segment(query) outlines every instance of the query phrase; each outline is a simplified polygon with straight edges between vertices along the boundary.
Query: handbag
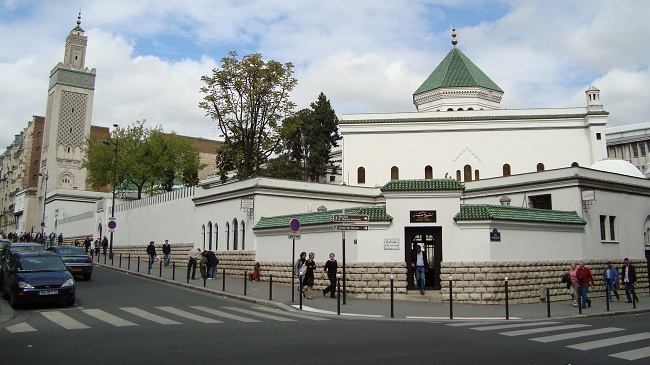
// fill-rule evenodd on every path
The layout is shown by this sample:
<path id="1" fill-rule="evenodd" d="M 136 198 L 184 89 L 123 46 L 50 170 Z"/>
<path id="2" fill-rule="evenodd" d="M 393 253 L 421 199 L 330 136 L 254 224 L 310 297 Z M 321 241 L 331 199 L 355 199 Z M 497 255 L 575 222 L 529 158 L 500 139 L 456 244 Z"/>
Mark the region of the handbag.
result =
<path id="1" fill-rule="evenodd" d="M 304 276 L 306 273 L 307 269 L 307 265 L 305 264 L 303 264 L 299 269 L 299 275 Z"/>

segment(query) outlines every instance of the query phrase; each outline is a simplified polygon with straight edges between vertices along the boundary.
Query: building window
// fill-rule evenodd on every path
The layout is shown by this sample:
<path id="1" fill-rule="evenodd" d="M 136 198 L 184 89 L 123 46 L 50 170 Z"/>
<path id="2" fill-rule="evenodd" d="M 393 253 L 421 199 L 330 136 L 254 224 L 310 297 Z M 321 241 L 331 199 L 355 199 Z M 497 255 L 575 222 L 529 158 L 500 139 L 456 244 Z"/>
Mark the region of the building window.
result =
<path id="1" fill-rule="evenodd" d="M 226 241 L 226 250 L 229 250 L 230 240 L 230 226 L 228 222 L 226 222 L 225 229 L 226 229 L 225 233 Z"/>
<path id="2" fill-rule="evenodd" d="M 511 176 L 511 168 L 509 164 L 504 164 L 502 168 L 503 172 L 503 176 Z"/>
<path id="3" fill-rule="evenodd" d="M 477 168 L 474 172 L 474 180 L 479 180 L 480 178 L 479 171 Z"/>
<path id="4" fill-rule="evenodd" d="M 579 164 L 576 162 L 572 162 L 571 167 L 579 167 Z"/>
<path id="5" fill-rule="evenodd" d="M 433 171 L 431 166 L 429 165 L 428 164 L 425 168 L 425 179 L 432 179 L 433 177 Z"/>
<path id="6" fill-rule="evenodd" d="M 333 175 L 329 177 L 329 181 L 332 182 L 336 181 L 335 180 L 335 175 L 334 177 Z"/>
<path id="7" fill-rule="evenodd" d="M 548 209 L 548 210 L 552 209 L 552 205 L 551 194 L 544 194 L 540 195 L 528 196 L 529 203 L 529 207 L 533 208 L 542 209 Z"/>
<path id="8" fill-rule="evenodd" d="M 615 227 L 615 221 L 616 217 L 614 216 L 609 216 L 609 218 L 610 240 L 614 241 L 616 240 Z"/>
<path id="9" fill-rule="evenodd" d="M 458 108 L 457 111 L 464 111 L 464 109 L 462 108 Z"/>
<path id="10" fill-rule="evenodd" d="M 206 240 L 205 233 L 206 235 L 206 229 L 205 225 L 202 225 L 202 230 L 203 244 L 203 248 L 205 248 Z"/>
<path id="11" fill-rule="evenodd" d="M 606 235 L 606 223 L 607 217 L 604 215 L 600 215 L 600 235 L 601 241 L 602 241 L 606 240 L 607 236 Z"/>
<path id="12" fill-rule="evenodd" d="M 218 251 L 218 225 L 216 222 L 214 225 L 214 230 L 215 234 L 214 235 L 215 251 Z"/>
<path id="13" fill-rule="evenodd" d="M 208 223 L 208 234 L 207 232 L 208 240 L 208 250 L 211 250 L 212 248 L 212 224 L 210 220 Z M 205 250 L 205 247 L 204 248 Z"/>
<path id="14" fill-rule="evenodd" d="M 391 168 L 391 180 L 399 180 L 399 171 L 398 167 L 394 166 L 392 167 Z"/>
<path id="15" fill-rule="evenodd" d="M 233 234 L 233 250 L 237 250 L 238 248 L 238 222 L 236 218 L 234 219 L 233 220 L 232 228 Z"/>
<path id="16" fill-rule="evenodd" d="M 456 180 L 460 182 L 461 180 L 461 172 L 462 171 L 458 170 L 456 172 Z"/>
<path id="17" fill-rule="evenodd" d="M 639 142 L 639 146 L 641 157 L 645 157 L 646 155 L 646 147 L 644 142 Z"/>
<path id="18" fill-rule="evenodd" d="M 360 184 L 364 184 L 365 182 L 365 168 L 363 167 L 358 167 L 357 172 L 357 183 Z"/>
<path id="19" fill-rule="evenodd" d="M 464 180 L 465 182 L 472 181 L 472 169 L 470 165 L 465 165 L 464 168 Z"/>
<path id="20" fill-rule="evenodd" d="M 601 133 L 596 133 L 596 138 L 597 140 L 601 140 L 602 136 Z"/>
<path id="21" fill-rule="evenodd" d="M 600 235 L 601 241 L 617 241 L 616 228 L 616 216 L 612 216 L 600 215 Z"/>
<path id="22" fill-rule="evenodd" d="M 545 167 L 543 163 L 538 163 L 536 169 L 537 167 L 537 172 L 541 172 L 545 170 Z"/>
<path id="23" fill-rule="evenodd" d="M 631 146 L 632 152 L 632 156 L 636 158 L 637 157 L 639 157 L 639 153 L 638 150 L 637 145 L 636 143 L 632 143 Z"/>
<path id="24" fill-rule="evenodd" d="M 448 108 L 447 111 L 453 111 L 453 108 Z"/>
<path id="25" fill-rule="evenodd" d="M 241 221 L 241 249 L 244 250 L 245 250 L 245 222 L 243 221 Z"/>

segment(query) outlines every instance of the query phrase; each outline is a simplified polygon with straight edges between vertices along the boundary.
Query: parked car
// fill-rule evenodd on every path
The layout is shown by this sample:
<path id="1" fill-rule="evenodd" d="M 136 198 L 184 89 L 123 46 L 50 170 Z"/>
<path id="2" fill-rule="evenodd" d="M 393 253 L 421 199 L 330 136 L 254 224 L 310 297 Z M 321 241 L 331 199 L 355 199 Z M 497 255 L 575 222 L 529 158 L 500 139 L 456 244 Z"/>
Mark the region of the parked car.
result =
<path id="1" fill-rule="evenodd" d="M 16 252 L 43 252 L 44 250 L 42 245 L 38 243 L 28 242 L 23 242 L 13 243 L 13 242 L 8 245 L 4 246 L 0 252 L 0 289 L 2 286 L 4 276 L 3 273 L 7 266 L 9 257 Z"/>
<path id="2" fill-rule="evenodd" d="M 66 266 L 73 275 L 79 275 L 83 276 L 84 280 L 90 280 L 93 270 L 93 261 L 92 256 L 86 254 L 84 249 L 80 247 L 65 245 L 67 246 L 56 246 L 48 248 L 47 251 L 51 251 L 60 256 Z"/>
<path id="3" fill-rule="evenodd" d="M 73 305 L 75 301 L 75 295 L 76 289 L 73 277 L 59 256 L 50 252 L 14 252 L 9 258 L 7 267 L 3 274 L 4 279 L 2 289 L 3 297 L 8 298 L 12 307 L 16 307 L 22 304 L 48 302 L 61 302 L 66 305 Z"/>

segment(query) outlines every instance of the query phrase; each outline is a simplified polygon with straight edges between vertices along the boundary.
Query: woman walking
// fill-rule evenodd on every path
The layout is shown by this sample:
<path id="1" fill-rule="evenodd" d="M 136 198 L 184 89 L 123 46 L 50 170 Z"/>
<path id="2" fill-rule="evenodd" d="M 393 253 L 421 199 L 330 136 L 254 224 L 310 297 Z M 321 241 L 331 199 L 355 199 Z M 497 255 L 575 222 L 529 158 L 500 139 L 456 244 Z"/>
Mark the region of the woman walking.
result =
<path id="1" fill-rule="evenodd" d="M 314 281 L 315 277 L 314 276 L 314 271 L 316 267 L 316 264 L 314 260 L 315 255 L 313 252 L 309 252 L 309 258 L 305 261 L 306 269 L 305 276 L 303 280 L 304 294 L 307 299 L 311 299 L 313 298 L 309 295 L 311 290 L 313 289 Z"/>

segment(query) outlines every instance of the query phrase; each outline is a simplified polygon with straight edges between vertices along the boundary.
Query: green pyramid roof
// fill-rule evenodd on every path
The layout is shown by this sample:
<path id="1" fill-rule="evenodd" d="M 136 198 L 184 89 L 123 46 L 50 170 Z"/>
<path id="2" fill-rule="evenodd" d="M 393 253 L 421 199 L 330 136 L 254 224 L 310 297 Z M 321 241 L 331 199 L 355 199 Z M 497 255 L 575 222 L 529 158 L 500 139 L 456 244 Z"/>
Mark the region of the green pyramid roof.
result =
<path id="1" fill-rule="evenodd" d="M 459 49 L 454 47 L 450 51 L 419 88 L 415 91 L 414 95 L 426 92 L 437 88 L 448 87 L 481 87 L 501 92 L 504 91 L 498 86 L 465 55 Z"/>
<path id="2" fill-rule="evenodd" d="M 519 207 L 488 205 L 462 205 L 460 211 L 454 218 L 455 221 L 485 221 L 489 220 L 500 221 L 527 222 L 556 224 L 583 225 L 587 223 L 574 211 L 564 211 Z"/>

